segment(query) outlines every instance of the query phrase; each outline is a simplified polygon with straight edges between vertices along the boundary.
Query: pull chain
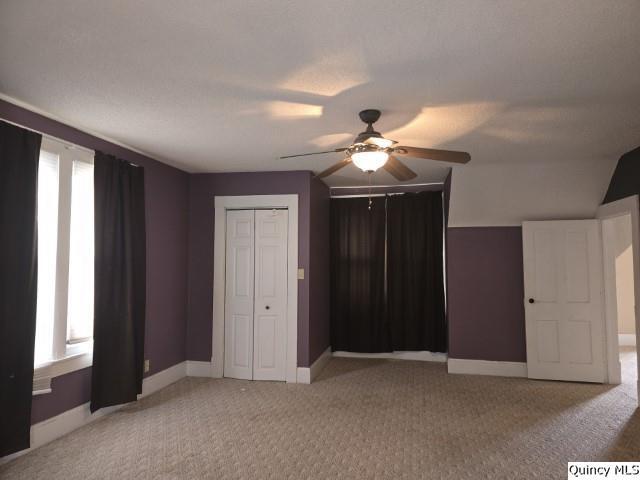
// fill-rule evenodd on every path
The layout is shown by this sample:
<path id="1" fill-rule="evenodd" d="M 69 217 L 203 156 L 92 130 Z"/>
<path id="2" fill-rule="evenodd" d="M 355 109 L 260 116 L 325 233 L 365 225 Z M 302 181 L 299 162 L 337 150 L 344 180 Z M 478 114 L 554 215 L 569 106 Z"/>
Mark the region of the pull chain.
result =
<path id="1" fill-rule="evenodd" d="M 372 205 L 371 189 L 372 179 L 372 171 L 369 171 L 368 174 L 368 210 L 371 211 Z"/>

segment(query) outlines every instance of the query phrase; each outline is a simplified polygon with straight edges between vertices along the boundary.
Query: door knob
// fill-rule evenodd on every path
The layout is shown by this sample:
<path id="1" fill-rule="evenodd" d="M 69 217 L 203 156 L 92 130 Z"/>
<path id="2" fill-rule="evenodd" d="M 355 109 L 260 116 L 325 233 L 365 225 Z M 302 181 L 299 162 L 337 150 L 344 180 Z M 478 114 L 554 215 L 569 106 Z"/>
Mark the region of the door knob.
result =
<path id="1" fill-rule="evenodd" d="M 532 304 L 536 301 L 532 298 L 529 298 L 528 301 L 531 305 Z"/>
<path id="2" fill-rule="evenodd" d="M 267 309 L 265 310 L 269 310 L 270 308 L 271 307 L 267 305 L 265 308 Z"/>

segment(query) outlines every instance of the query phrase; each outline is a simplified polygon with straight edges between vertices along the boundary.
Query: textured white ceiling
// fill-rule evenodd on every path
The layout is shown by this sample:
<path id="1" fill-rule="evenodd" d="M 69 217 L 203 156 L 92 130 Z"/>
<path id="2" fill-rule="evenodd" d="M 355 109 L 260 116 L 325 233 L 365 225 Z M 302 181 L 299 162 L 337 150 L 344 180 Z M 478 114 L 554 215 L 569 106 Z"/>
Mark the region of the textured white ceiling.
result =
<path id="1" fill-rule="evenodd" d="M 3 0 L 0 4 L 0 92 L 43 109 L 78 126 L 101 133 L 192 172 L 309 169 L 319 171 L 342 157 L 338 154 L 278 161 L 278 156 L 346 145 L 364 126 L 356 116 L 362 108 L 380 108 L 384 113 L 376 128 L 404 144 L 465 150 L 471 153 L 473 168 L 458 167 L 453 174 L 463 176 L 485 165 L 523 166 L 517 176 L 526 178 L 526 168 L 571 161 L 599 175 L 609 171 L 620 154 L 640 144 L 640 2 L 636 0 L 478 1 L 325 0 L 321 1 L 71 1 Z M 420 174 L 418 181 L 441 180 L 447 169 L 428 161 L 406 160 Z M 366 180 L 354 167 L 346 167 L 326 182 L 333 185 L 363 184 Z M 396 183 L 384 171 L 375 178 L 377 183 Z M 590 198 L 601 194 L 602 184 L 590 189 Z"/>

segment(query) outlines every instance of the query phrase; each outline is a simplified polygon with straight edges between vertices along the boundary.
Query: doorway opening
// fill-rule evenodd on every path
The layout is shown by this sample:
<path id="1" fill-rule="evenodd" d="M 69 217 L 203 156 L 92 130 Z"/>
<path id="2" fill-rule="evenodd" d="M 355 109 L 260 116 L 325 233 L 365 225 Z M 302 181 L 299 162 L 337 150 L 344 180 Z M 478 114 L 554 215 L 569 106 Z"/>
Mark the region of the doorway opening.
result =
<path id="1" fill-rule="evenodd" d="M 634 257 L 633 226 L 631 213 L 625 213 L 620 215 L 602 219 L 602 223 L 605 276 L 605 296 L 607 301 L 609 348 L 613 350 L 610 355 L 609 382 L 636 385 L 638 380 L 637 369 L 637 342 L 635 285 L 634 270 Z"/>
<path id="2" fill-rule="evenodd" d="M 640 385 L 637 348 L 640 331 L 640 319 L 637 302 L 640 301 L 640 220 L 639 195 L 634 195 L 601 205 L 597 211 L 597 218 L 601 220 L 603 250 L 606 327 L 607 342 L 608 383 L 630 386 L 629 393 L 635 392 L 636 398 L 640 406 Z M 633 271 L 629 279 L 629 269 Z"/>

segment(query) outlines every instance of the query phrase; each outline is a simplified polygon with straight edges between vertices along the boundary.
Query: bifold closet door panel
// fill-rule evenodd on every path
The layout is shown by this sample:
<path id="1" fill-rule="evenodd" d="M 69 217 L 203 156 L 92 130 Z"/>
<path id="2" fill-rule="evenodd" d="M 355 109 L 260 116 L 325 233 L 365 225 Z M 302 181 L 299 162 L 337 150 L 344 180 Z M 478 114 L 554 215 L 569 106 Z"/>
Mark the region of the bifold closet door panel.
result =
<path id="1" fill-rule="evenodd" d="M 286 350 L 287 274 L 288 210 L 255 210 L 255 288 L 254 321 L 253 378 L 257 380 L 286 380 Z"/>
<path id="2" fill-rule="evenodd" d="M 255 274 L 254 259 L 255 242 L 254 225 L 255 210 L 235 210 L 227 212 L 226 227 L 225 320 L 225 349 L 224 376 L 239 379 L 253 379 L 254 295 L 254 278 Z"/>

